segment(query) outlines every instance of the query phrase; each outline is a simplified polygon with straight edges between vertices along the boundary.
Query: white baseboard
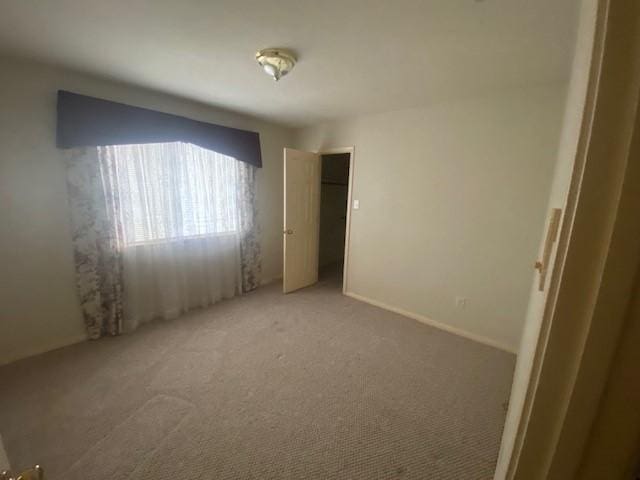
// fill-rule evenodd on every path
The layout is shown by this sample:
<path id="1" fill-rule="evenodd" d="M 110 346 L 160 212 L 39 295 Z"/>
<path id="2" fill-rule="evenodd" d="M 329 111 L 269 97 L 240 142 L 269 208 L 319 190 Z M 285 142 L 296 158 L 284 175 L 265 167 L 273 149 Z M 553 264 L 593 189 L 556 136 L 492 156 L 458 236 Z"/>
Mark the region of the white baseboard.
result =
<path id="1" fill-rule="evenodd" d="M 518 354 L 513 348 L 492 339 L 463 330 L 429 318 L 428 317 L 393 306 L 384 303 L 352 292 L 344 292 L 345 295 L 368 304 L 387 310 L 412 319 L 422 323 L 470 340 L 507 352 L 513 354 Z"/>
<path id="2" fill-rule="evenodd" d="M 0 356 L 0 366 L 33 356 L 85 341 L 88 339 L 86 333 L 82 333 L 62 339 L 47 345 L 39 345 L 23 349 L 18 352 L 11 352 L 6 356 Z"/>

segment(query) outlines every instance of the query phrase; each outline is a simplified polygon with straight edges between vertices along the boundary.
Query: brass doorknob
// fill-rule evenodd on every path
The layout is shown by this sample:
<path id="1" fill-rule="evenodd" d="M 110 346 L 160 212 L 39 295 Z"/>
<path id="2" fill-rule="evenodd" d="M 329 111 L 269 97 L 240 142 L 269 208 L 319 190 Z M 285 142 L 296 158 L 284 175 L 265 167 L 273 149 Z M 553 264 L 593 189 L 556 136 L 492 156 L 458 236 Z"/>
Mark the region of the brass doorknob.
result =
<path id="1" fill-rule="evenodd" d="M 283 233 L 286 234 L 290 235 L 293 234 L 293 230 L 291 229 L 287 229 L 283 230 Z"/>
<path id="2" fill-rule="evenodd" d="M 35 465 L 35 466 L 26 470 L 19 474 L 15 477 L 8 471 L 4 471 L 0 473 L 0 480 L 44 480 L 44 475 L 43 470 L 39 465 Z"/>

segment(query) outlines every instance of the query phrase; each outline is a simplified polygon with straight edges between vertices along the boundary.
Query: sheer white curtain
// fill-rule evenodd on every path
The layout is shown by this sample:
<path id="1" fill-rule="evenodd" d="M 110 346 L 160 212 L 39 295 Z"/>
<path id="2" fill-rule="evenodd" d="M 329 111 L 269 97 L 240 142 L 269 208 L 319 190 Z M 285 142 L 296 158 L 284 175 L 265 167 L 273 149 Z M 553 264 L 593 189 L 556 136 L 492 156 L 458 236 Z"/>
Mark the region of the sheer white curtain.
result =
<path id="1" fill-rule="evenodd" d="M 246 170 L 251 167 L 230 157 L 184 143 L 162 143 L 164 144 L 123 145 L 98 148 L 101 162 L 110 167 L 101 169 L 112 177 L 104 181 L 113 185 L 123 233 L 124 331 L 132 330 L 141 323 L 157 318 L 173 318 L 190 309 L 209 305 L 223 298 L 234 296 L 243 291 L 243 267 L 241 251 L 246 221 L 246 199 L 240 194 L 248 189 L 243 184 L 249 176 Z"/>

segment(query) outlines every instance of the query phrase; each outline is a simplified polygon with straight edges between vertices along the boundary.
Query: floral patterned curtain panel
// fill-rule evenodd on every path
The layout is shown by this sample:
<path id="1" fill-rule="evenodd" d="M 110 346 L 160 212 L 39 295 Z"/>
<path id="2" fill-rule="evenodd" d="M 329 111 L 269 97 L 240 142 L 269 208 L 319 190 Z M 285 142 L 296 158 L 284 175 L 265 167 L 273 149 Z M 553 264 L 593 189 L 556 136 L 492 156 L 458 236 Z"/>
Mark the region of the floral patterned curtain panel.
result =
<path id="1" fill-rule="evenodd" d="M 176 142 L 164 144 L 124 145 L 73 150 L 68 160 L 68 177 L 77 283 L 83 313 L 90 338 L 118 334 L 155 318 L 173 318 L 191 309 L 208 306 L 221 299 L 252 290 L 260 284 L 261 263 L 258 226 L 256 220 L 255 167 L 226 156 L 189 144 Z"/>
<path id="2" fill-rule="evenodd" d="M 100 162 L 97 148 L 73 149 L 67 159 L 67 180 L 70 204 L 77 290 L 88 335 L 91 340 L 106 335 L 116 335 L 121 333 L 123 319 L 122 234 L 121 226 L 119 222 L 118 202 L 114 195 L 113 174 L 105 163 Z"/>
<path id="3" fill-rule="evenodd" d="M 261 275 L 261 248 L 259 238 L 259 228 L 257 222 L 257 205 L 255 179 L 257 168 L 244 163 L 238 163 L 239 173 L 238 204 L 241 205 L 240 212 L 241 231 L 242 233 L 240 246 L 241 248 L 241 260 L 242 288 L 243 292 L 248 292 L 255 289 L 260 285 Z"/>

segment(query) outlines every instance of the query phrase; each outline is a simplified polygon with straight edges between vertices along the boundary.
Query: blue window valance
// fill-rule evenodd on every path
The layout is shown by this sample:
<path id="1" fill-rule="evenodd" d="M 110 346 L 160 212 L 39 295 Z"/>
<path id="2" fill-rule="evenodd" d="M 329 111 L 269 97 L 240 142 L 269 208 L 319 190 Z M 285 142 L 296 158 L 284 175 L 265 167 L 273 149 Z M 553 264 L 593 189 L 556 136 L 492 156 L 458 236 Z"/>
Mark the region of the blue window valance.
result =
<path id="1" fill-rule="evenodd" d="M 183 117 L 61 90 L 58 92 L 57 115 L 57 148 L 69 148 L 87 146 L 100 146 L 175 142 L 179 141 L 194 144 L 206 149 L 230 156 L 257 167 L 262 167 L 259 133 L 255 132 L 212 124 Z"/>

